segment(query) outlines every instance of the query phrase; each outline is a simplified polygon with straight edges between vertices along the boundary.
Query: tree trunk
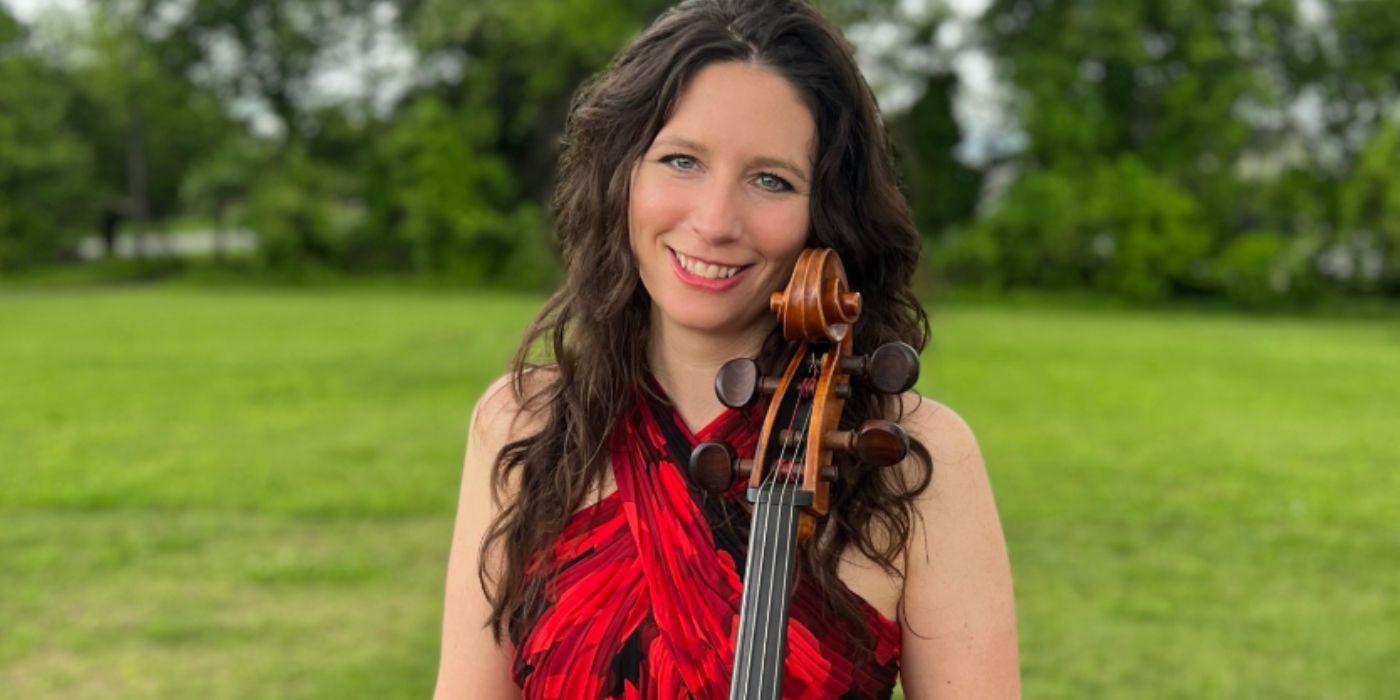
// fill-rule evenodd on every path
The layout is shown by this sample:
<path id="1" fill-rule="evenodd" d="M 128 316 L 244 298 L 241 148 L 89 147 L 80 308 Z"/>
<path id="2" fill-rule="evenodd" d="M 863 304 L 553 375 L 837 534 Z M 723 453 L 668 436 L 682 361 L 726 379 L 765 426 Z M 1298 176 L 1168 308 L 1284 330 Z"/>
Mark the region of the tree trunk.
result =
<path id="1" fill-rule="evenodd" d="M 130 218 L 136 222 L 142 242 L 149 229 L 148 162 L 144 144 L 144 115 L 139 101 L 133 101 L 129 108 L 130 120 L 127 130 L 126 149 L 126 163 L 128 194 L 127 198 L 131 209 L 129 213 Z M 137 246 L 137 257 L 143 257 L 143 246 Z"/>

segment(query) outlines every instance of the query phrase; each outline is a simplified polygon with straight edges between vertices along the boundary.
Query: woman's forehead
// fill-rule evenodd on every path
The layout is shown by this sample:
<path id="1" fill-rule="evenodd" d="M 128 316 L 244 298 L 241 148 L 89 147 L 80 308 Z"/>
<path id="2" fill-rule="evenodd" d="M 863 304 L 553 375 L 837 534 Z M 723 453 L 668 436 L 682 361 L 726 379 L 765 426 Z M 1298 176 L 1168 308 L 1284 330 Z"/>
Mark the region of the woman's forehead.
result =
<path id="1" fill-rule="evenodd" d="M 690 79 L 683 91 L 670 118 L 657 135 L 654 145 L 669 144 L 741 156 L 748 160 L 758 159 L 790 163 L 808 170 L 815 154 L 816 124 L 803 98 L 786 78 L 771 69 L 754 64 L 725 62 L 707 66 Z"/>

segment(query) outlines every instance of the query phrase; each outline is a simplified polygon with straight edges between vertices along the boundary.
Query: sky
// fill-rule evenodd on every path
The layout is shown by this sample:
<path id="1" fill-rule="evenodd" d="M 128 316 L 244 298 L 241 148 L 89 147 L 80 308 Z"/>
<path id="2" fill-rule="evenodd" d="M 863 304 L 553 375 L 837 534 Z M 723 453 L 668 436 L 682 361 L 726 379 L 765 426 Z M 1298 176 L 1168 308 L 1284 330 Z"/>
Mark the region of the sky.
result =
<path id="1" fill-rule="evenodd" d="M 25 22 L 33 21 L 46 8 L 56 8 L 68 10 L 79 9 L 85 6 L 85 0 L 0 0 L 0 4 L 8 7 L 13 15 Z"/>

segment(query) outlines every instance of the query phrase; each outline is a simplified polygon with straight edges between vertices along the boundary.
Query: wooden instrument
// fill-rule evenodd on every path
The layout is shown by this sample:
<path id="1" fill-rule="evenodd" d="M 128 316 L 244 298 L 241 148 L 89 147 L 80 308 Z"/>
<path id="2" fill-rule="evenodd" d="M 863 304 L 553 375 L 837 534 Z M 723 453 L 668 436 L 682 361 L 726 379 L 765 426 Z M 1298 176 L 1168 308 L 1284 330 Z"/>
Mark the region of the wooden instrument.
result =
<path id="1" fill-rule="evenodd" d="M 843 266 L 832 249 L 807 249 L 800 255 L 786 290 L 773 293 L 770 306 L 778 316 L 786 339 L 796 345 L 781 377 L 764 377 L 754 359 L 740 358 L 727 362 L 716 376 L 715 391 L 721 402 L 734 409 L 751 405 L 762 396 L 771 397 L 753 460 L 740 460 L 730 444 L 708 441 L 693 448 L 689 470 L 694 481 L 713 493 L 727 492 L 738 478 L 748 479 L 747 497 L 753 508 L 730 695 L 731 700 L 780 699 L 786 649 L 788 615 L 795 575 L 797 546 L 814 533 L 817 519 L 828 514 L 830 485 L 839 475 L 832 458 L 834 452 L 846 453 L 869 465 L 886 466 L 900 462 L 908 452 L 908 437 L 896 422 L 870 419 L 856 430 L 838 430 L 843 407 L 855 380 L 882 394 L 899 394 L 911 388 L 918 376 L 918 355 L 910 345 L 897 342 L 883 344 L 867 356 L 853 355 L 852 327 L 861 313 L 861 294 L 849 290 Z"/>

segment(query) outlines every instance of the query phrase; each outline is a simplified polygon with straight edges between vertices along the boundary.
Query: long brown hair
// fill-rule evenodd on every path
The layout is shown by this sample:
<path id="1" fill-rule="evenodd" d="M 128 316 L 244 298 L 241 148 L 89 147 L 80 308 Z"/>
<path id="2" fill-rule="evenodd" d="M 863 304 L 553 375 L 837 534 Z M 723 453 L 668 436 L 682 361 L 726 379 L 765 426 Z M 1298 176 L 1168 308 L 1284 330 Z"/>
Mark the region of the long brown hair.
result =
<path id="1" fill-rule="evenodd" d="M 626 231 L 631 168 L 665 123 L 689 79 L 707 65 L 728 60 L 762 65 L 784 76 L 803 97 L 817 124 L 818 148 L 812 181 L 809 246 L 834 248 L 842 259 L 852 287 L 864 295 L 865 305 L 855 331 L 857 353 L 896 339 L 922 350 L 928 339 L 928 320 L 911 287 L 921 243 L 898 183 L 877 105 L 841 33 L 808 4 L 797 0 L 688 0 L 663 14 L 576 94 L 566 125 L 553 209 L 562 251 L 564 280 L 529 327 L 512 366 L 512 387 L 525 409 L 545 415 L 540 431 L 506 444 L 495 461 L 491 487 L 502 508 L 485 536 L 480 579 L 493 607 L 489 623 L 498 641 L 505 630 L 514 638 L 537 610 L 545 582 L 527 574 L 532 557 L 544 556 L 567 520 L 604 481 L 608 464 L 604 445 L 614 422 L 646 383 L 650 300 L 640 281 Z M 911 530 L 913 499 L 929 485 L 933 466 L 927 450 L 916 443 L 912 470 L 845 469 L 832 491 L 832 512 L 800 555 L 800 571 L 812 580 L 858 640 L 870 640 L 857 605 L 836 577 L 842 551 L 852 545 L 893 575 Z M 868 418 L 898 417 L 900 403 L 857 390 L 848 402 L 844 423 L 855 425 Z M 776 329 L 757 358 L 762 366 L 775 369 L 786 346 Z M 504 564 L 498 577 L 492 577 L 485 565 L 491 552 Z M 502 498 L 507 483 L 514 485 L 513 496 Z"/>

